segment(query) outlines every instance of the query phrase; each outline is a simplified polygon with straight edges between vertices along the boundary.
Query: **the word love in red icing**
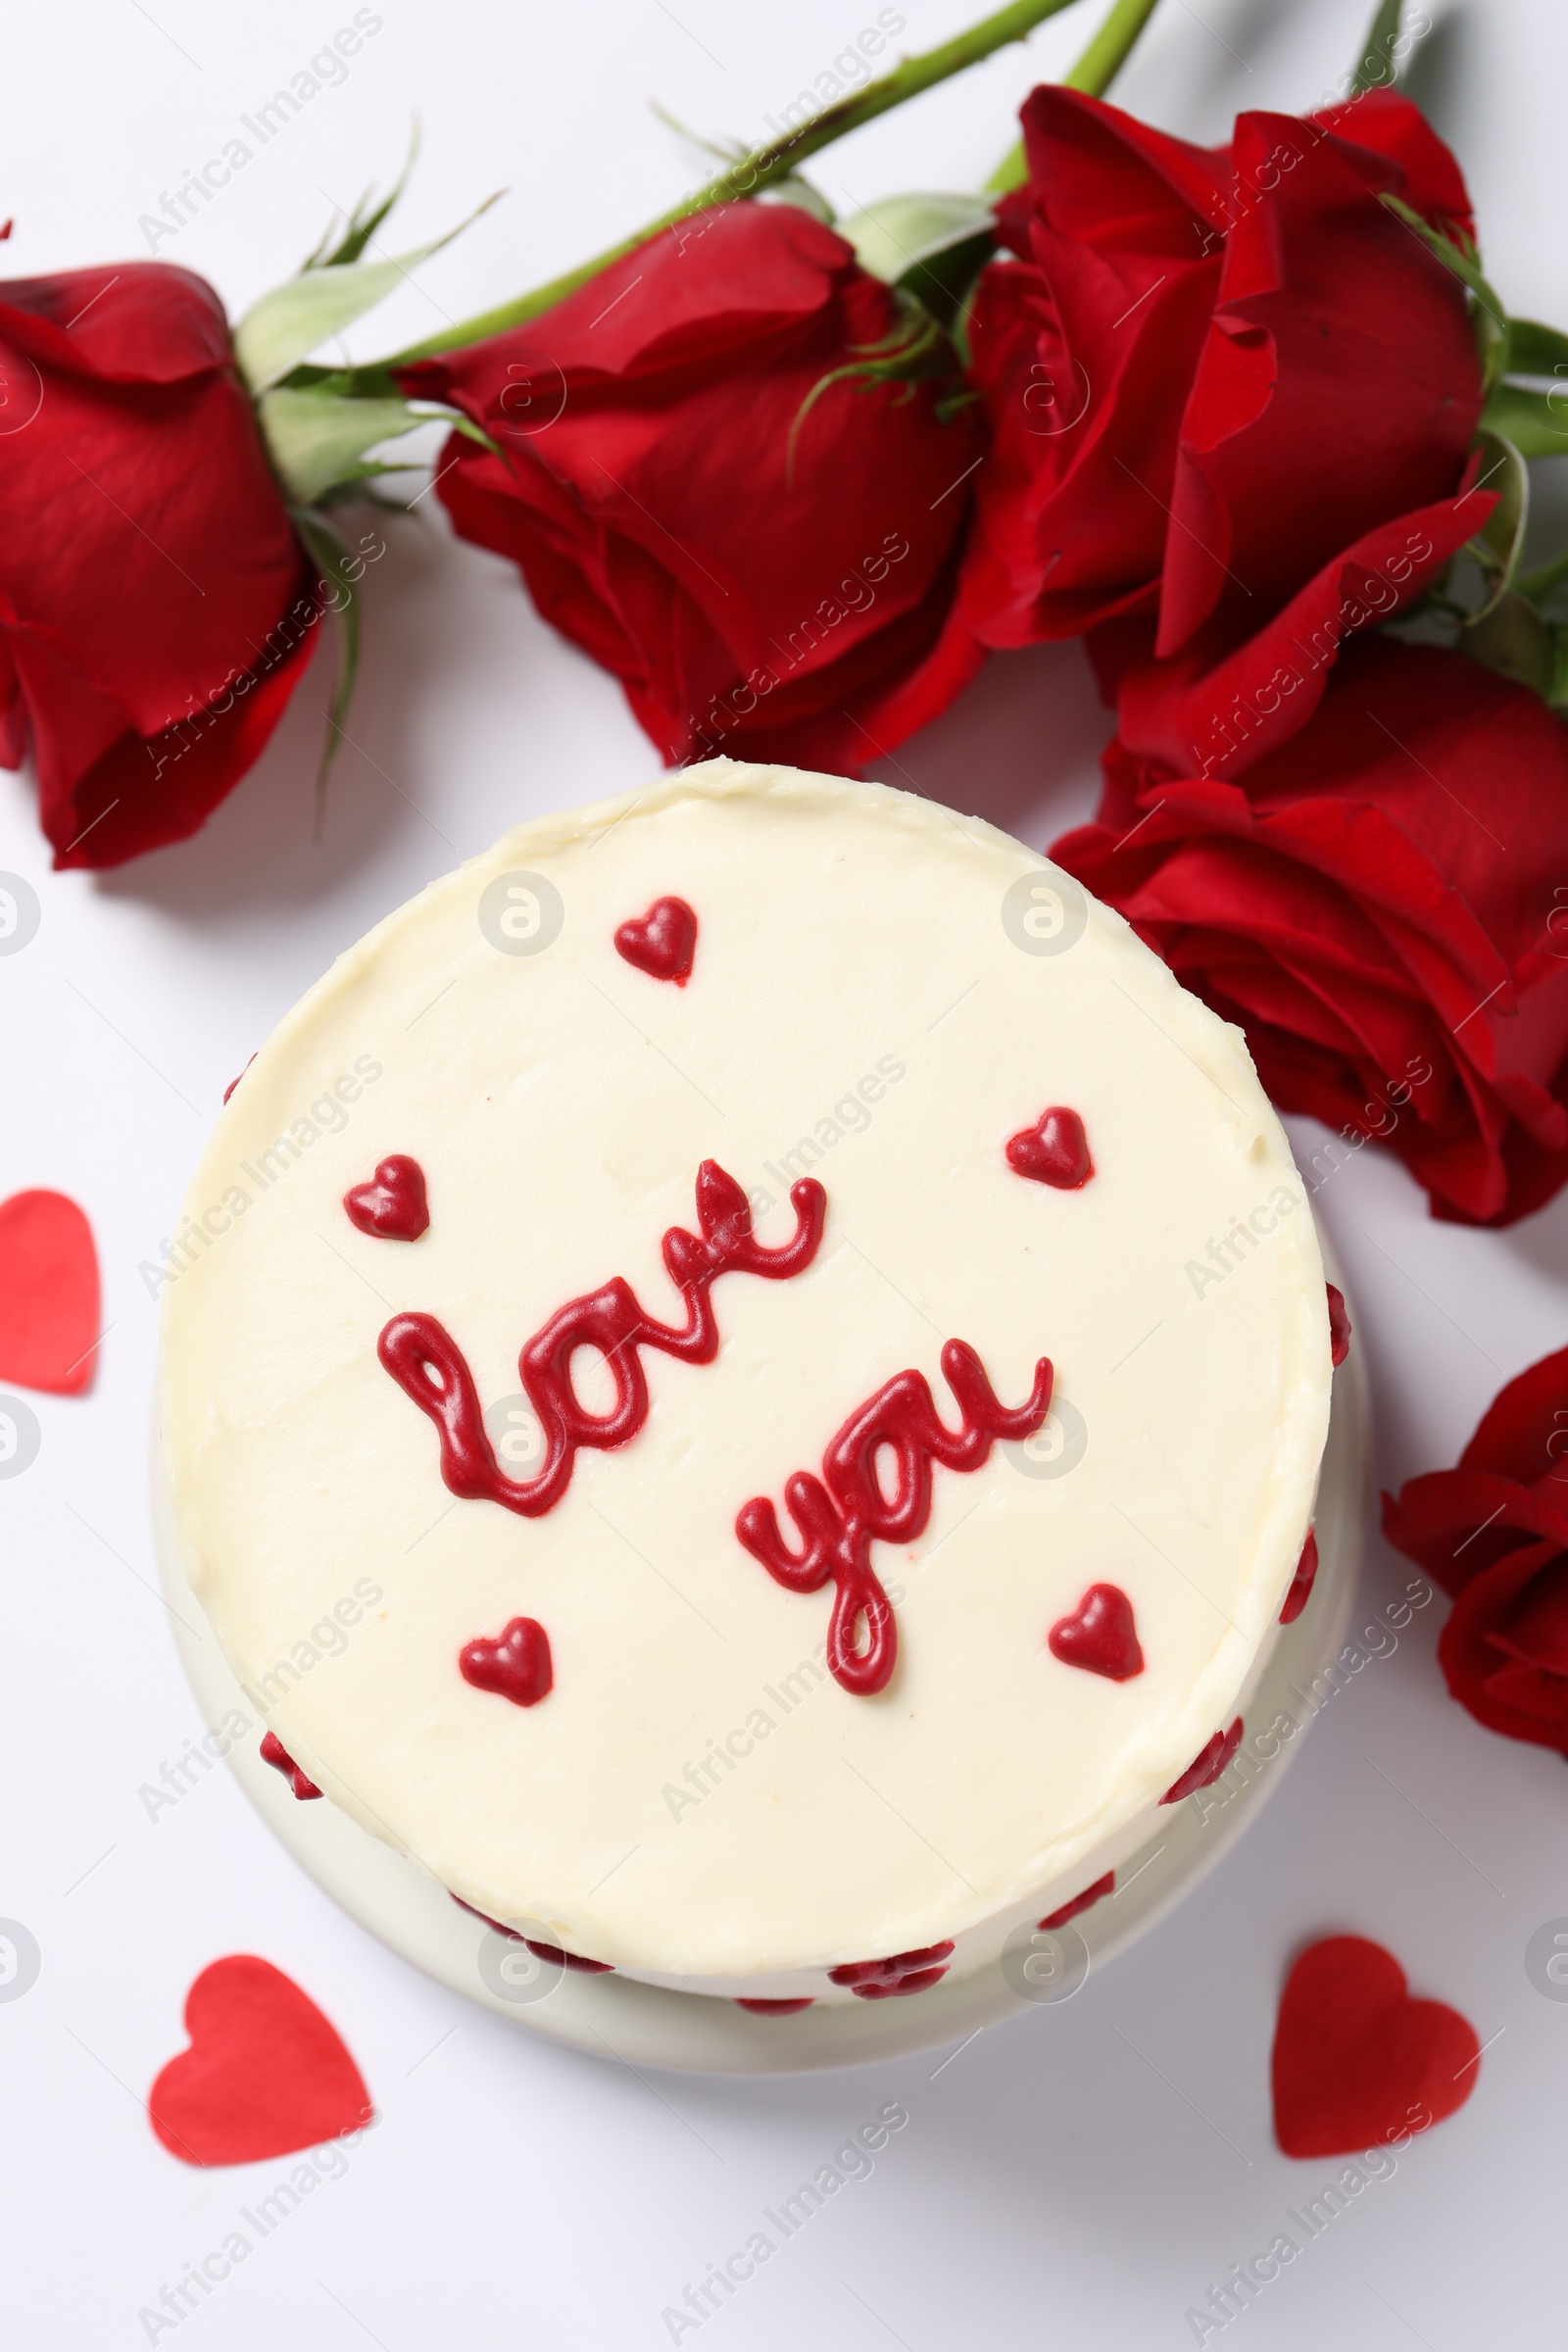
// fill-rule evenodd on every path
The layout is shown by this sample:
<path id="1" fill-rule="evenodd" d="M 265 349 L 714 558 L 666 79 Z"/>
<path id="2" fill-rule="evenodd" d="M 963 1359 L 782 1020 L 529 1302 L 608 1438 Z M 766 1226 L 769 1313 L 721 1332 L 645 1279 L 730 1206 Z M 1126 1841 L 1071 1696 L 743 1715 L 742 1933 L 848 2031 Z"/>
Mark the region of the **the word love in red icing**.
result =
<path id="1" fill-rule="evenodd" d="M 521 1382 L 543 1432 L 544 1458 L 536 1477 L 516 1481 L 502 1472 L 487 1435 L 471 1370 L 457 1345 L 436 1318 L 421 1311 L 396 1314 L 379 1334 L 378 1355 L 387 1372 L 439 1430 L 441 1476 L 459 1497 L 488 1499 L 524 1516 L 541 1516 L 553 1507 L 567 1488 L 577 1447 L 611 1449 L 630 1440 L 645 1423 L 650 1401 L 639 1350 L 648 1347 L 686 1361 L 710 1364 L 718 1352 L 718 1332 L 709 1294 L 718 1275 L 736 1270 L 774 1280 L 787 1279 L 809 1266 L 821 1239 L 827 1195 L 816 1180 L 803 1178 L 790 1189 L 798 1226 L 790 1241 L 770 1250 L 756 1242 L 749 1202 L 740 1185 L 711 1160 L 703 1161 L 695 1181 L 700 1237 L 673 1227 L 662 1236 L 663 1262 L 687 1308 L 685 1326 L 668 1326 L 651 1318 L 622 1277 L 563 1306 L 526 1344 L 518 1359 Z M 602 1354 L 614 1384 L 614 1405 L 603 1415 L 587 1412 L 571 1384 L 572 1357 L 584 1347 Z"/>
<path id="2" fill-rule="evenodd" d="M 693 969 L 698 930 L 697 916 L 691 906 L 678 897 L 668 896 L 657 899 L 646 917 L 624 921 L 614 932 L 614 947 L 622 959 L 653 977 L 684 987 Z"/>
<path id="3" fill-rule="evenodd" d="M 796 1592 L 816 1592 L 831 1578 L 836 1590 L 825 1653 L 829 1670 L 846 1690 L 868 1696 L 886 1688 L 897 1658 L 897 1628 L 892 1605 L 869 1561 L 871 1541 L 911 1542 L 924 1530 L 930 1515 L 933 1462 L 965 1473 L 985 1464 L 994 1439 L 1027 1439 L 1044 1424 L 1050 1405 L 1054 1370 L 1048 1358 L 1038 1360 L 1032 1396 L 1015 1410 L 1001 1406 L 975 1349 L 956 1339 L 945 1344 L 940 1362 L 963 1416 L 959 1430 L 952 1432 L 941 1422 L 924 1375 L 909 1369 L 896 1375 L 850 1416 L 823 1453 L 822 1480 L 803 1471 L 791 1475 L 783 1492 L 803 1543 L 798 1552 L 784 1541 L 772 1501 L 759 1496 L 744 1505 L 735 1521 L 738 1539 L 779 1584 Z M 878 1455 L 890 1451 L 898 1473 L 891 1498 L 878 1478 Z M 858 1643 L 862 1619 L 865 1631 L 863 1647 Z"/>

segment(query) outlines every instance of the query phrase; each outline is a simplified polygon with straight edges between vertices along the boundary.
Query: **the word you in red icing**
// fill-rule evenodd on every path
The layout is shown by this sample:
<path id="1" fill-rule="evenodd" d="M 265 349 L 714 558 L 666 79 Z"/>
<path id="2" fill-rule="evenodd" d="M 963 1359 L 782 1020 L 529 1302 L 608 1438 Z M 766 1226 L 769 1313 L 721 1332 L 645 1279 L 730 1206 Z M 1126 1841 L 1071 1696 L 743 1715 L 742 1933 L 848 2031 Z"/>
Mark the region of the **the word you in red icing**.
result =
<path id="1" fill-rule="evenodd" d="M 1058 1908 L 1037 1922 L 1038 1930 L 1049 1932 L 1064 1925 L 1115 1891 L 1115 1877 L 1113 1871 L 1107 1873 Z"/>
<path id="2" fill-rule="evenodd" d="M 684 987 L 693 969 L 698 930 L 697 916 L 691 906 L 679 897 L 667 896 L 656 900 L 646 916 L 625 921 L 614 932 L 614 946 L 621 958 L 654 978 Z"/>
<path id="3" fill-rule="evenodd" d="M 1054 1624 L 1048 1635 L 1048 1647 L 1057 1660 L 1120 1683 L 1144 1672 L 1145 1660 L 1137 1633 L 1132 1603 L 1118 1587 L 1101 1583 L 1089 1588 L 1074 1612 Z"/>
<path id="4" fill-rule="evenodd" d="M 662 1238 L 663 1262 L 687 1308 L 684 1326 L 666 1326 L 649 1315 L 620 1276 L 563 1306 L 524 1346 L 519 1356 L 520 1381 L 542 1429 L 545 1456 L 535 1477 L 516 1481 L 502 1472 L 485 1429 L 473 1376 L 462 1351 L 434 1316 L 420 1312 L 398 1313 L 385 1325 L 377 1345 L 382 1366 L 439 1430 L 441 1478 L 462 1498 L 493 1500 L 522 1516 L 547 1513 L 566 1491 L 577 1447 L 610 1449 L 623 1445 L 642 1428 L 650 1405 L 639 1350 L 648 1347 L 692 1363 L 710 1363 L 718 1352 L 718 1332 L 709 1293 L 723 1272 L 747 1272 L 768 1279 L 788 1279 L 810 1265 L 821 1237 L 827 1196 L 815 1179 L 801 1179 L 790 1190 L 798 1227 L 788 1242 L 768 1250 L 754 1239 L 750 1206 L 741 1186 L 711 1160 L 703 1161 L 695 1181 L 700 1237 L 673 1227 Z M 572 1358 L 583 1347 L 600 1351 L 614 1383 L 614 1403 L 604 1415 L 587 1412 L 571 1385 Z"/>
<path id="5" fill-rule="evenodd" d="M 1343 1295 L 1333 1283 L 1326 1285 L 1331 1338 L 1331 1365 L 1337 1369 L 1348 1357 L 1352 1331 Z"/>
<path id="6" fill-rule="evenodd" d="M 1163 1805 L 1174 1803 L 1218 1780 L 1230 1763 L 1242 1739 L 1243 1721 L 1239 1716 L 1228 1729 L 1217 1732 L 1204 1746 L 1194 1761 L 1158 1801 Z"/>
<path id="7" fill-rule="evenodd" d="M 270 1731 L 263 1738 L 260 1747 L 261 1759 L 286 1777 L 295 1798 L 303 1800 L 320 1798 L 321 1792 L 290 1756 L 275 1734 Z"/>
<path id="8" fill-rule="evenodd" d="M 1279 1614 L 1279 1624 L 1286 1625 L 1295 1622 L 1302 1613 L 1310 1596 L 1318 1570 L 1319 1558 L 1314 1530 L 1309 1529 L 1297 1568 Z"/>
<path id="9" fill-rule="evenodd" d="M 945 1975 L 954 1944 L 951 1939 L 929 1947 L 866 1962 L 847 1964 L 829 1970 L 830 1983 L 850 1988 L 858 1998 L 875 2000 L 912 1994 L 933 1985 Z"/>
<path id="10" fill-rule="evenodd" d="M 956 1339 L 945 1344 L 940 1362 L 963 1416 L 956 1433 L 941 1423 L 925 1376 L 907 1369 L 886 1383 L 845 1422 L 824 1452 L 821 1479 L 801 1471 L 790 1476 L 783 1491 L 803 1545 L 797 1552 L 784 1541 L 772 1501 L 760 1496 L 744 1504 L 735 1522 L 738 1539 L 779 1584 L 796 1592 L 814 1592 L 831 1578 L 836 1590 L 825 1653 L 829 1670 L 845 1690 L 867 1696 L 887 1687 L 897 1658 L 897 1630 L 892 1605 L 869 1561 L 872 1540 L 910 1543 L 924 1530 L 930 1515 L 933 1462 L 965 1473 L 985 1464 L 994 1439 L 1027 1439 L 1043 1425 L 1049 1409 L 1054 1370 L 1048 1358 L 1038 1360 L 1032 1393 L 1023 1405 L 1010 1411 L 999 1403 L 975 1349 Z M 897 1479 L 890 1498 L 878 1477 L 878 1456 L 884 1449 L 892 1455 Z M 857 1643 L 861 1619 L 866 1630 L 863 1648 Z"/>
<path id="11" fill-rule="evenodd" d="M 463 1678 L 474 1688 L 503 1696 L 518 1706 L 529 1707 L 546 1697 L 553 1685 L 553 1669 L 550 1645 L 545 1629 L 535 1620 L 521 1616 L 512 1619 L 497 1640 L 478 1638 L 470 1642 L 460 1651 L 459 1664 Z"/>
<path id="12" fill-rule="evenodd" d="M 1034 1125 L 1011 1136 L 1004 1149 L 1008 1164 L 1022 1176 L 1060 1190 L 1080 1190 L 1095 1172 L 1083 1122 L 1077 1111 L 1060 1105 L 1047 1108 Z"/>
<path id="13" fill-rule="evenodd" d="M 419 1163 L 407 1154 L 392 1154 L 378 1162 L 372 1179 L 350 1189 L 342 1200 L 345 1211 L 357 1229 L 368 1236 L 413 1242 L 422 1237 L 430 1224 L 425 1178 Z"/>

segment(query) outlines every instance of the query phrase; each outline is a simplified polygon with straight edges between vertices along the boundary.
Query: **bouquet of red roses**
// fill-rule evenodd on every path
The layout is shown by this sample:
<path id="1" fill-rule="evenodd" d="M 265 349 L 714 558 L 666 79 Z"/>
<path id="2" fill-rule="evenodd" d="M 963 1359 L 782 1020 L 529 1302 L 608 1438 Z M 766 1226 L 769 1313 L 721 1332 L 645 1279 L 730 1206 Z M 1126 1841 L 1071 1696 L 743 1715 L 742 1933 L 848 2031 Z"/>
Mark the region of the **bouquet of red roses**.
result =
<path id="1" fill-rule="evenodd" d="M 1410 39 L 1387 0 L 1346 83 L 1305 115 L 1244 114 L 1224 147 L 1199 148 L 1132 120 L 1102 98 L 1154 0 L 1118 0 L 1074 71 L 1027 99 L 1020 141 L 984 193 L 900 196 L 839 220 L 802 169 L 830 140 L 1028 31 L 1067 0 L 1017 0 L 953 41 L 827 103 L 612 253 L 414 349 L 366 367 L 326 367 L 313 357 L 427 254 L 385 258 L 379 239 L 397 188 L 231 328 L 209 286 L 158 261 L 1 286 L 0 758 L 32 760 L 58 864 L 109 865 L 191 833 L 254 761 L 299 683 L 330 608 L 342 642 L 326 753 L 342 731 L 360 624 L 359 579 L 383 547 L 374 485 L 400 468 L 392 443 L 433 416 L 452 426 L 431 477 L 458 535 L 512 559 L 541 613 L 620 681 L 636 717 L 667 761 L 730 753 L 858 772 L 939 712 L 993 653 L 1082 634 L 1115 721 L 1097 818 L 1054 845 L 1058 860 L 1127 916 L 1188 985 L 1242 1027 L 1274 1100 L 1338 1129 L 1325 1165 L 1373 1137 L 1399 1152 L 1444 1217 L 1501 1224 L 1542 1204 L 1568 1176 L 1568 627 L 1555 611 L 1568 557 L 1524 564 L 1531 465 L 1568 448 L 1568 336 L 1509 316 L 1485 276 L 1460 166 L 1393 81 Z"/>

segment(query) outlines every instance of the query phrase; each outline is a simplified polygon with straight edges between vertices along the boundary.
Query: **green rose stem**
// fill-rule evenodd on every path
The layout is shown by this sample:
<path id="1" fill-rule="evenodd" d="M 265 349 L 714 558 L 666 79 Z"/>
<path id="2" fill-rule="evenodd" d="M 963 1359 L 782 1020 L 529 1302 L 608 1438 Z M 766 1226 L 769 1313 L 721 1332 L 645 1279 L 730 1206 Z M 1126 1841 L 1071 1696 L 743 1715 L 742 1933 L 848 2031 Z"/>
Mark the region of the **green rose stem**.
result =
<path id="1" fill-rule="evenodd" d="M 928 53 L 904 60 L 891 74 L 828 107 L 797 130 L 737 160 L 700 190 L 591 260 L 544 285 L 379 362 L 354 369 L 342 379 L 343 388 L 361 397 L 392 390 L 391 369 L 430 356 L 487 339 L 545 312 L 663 228 L 710 207 L 752 197 L 789 177 L 808 157 L 867 122 L 1014 42 L 1023 40 L 1037 25 L 1071 4 L 1071 0 L 1014 0 L 1009 4 Z M 1117 0 L 1107 20 L 1068 78 L 1072 86 L 1098 90 L 1107 84 L 1156 0 Z M 1088 72 L 1101 76 L 1093 81 L 1080 78 Z"/>
<path id="2" fill-rule="evenodd" d="M 1081 57 L 1062 78 L 1063 86 L 1101 97 L 1116 76 L 1153 10 L 1157 0 L 1118 0 Z M 987 183 L 987 193 L 1003 194 L 1021 184 L 1028 174 L 1022 139 L 1018 140 Z"/>

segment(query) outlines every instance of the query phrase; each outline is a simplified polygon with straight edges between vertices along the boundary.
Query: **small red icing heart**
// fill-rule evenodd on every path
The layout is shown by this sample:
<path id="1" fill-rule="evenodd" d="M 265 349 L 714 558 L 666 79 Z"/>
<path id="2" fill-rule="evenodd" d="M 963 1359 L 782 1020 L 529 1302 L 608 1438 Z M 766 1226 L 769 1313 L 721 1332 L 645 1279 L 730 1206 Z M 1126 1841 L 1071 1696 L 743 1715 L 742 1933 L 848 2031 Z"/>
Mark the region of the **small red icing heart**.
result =
<path id="1" fill-rule="evenodd" d="M 548 1637 L 542 1625 L 528 1617 L 512 1619 L 498 1639 L 476 1638 L 461 1650 L 459 1661 L 463 1678 L 476 1689 L 504 1696 L 517 1706 L 531 1706 L 546 1697 L 553 1685 L 553 1667 Z"/>
<path id="2" fill-rule="evenodd" d="M 1281 1608 L 1278 1621 L 1282 1626 L 1295 1622 L 1304 1610 L 1311 1593 L 1319 1566 L 1319 1558 L 1314 1530 L 1309 1529 L 1293 1580 Z"/>
<path id="3" fill-rule="evenodd" d="M 208 2166 L 249 2163 L 316 2146 L 372 2123 L 374 2112 L 363 2077 L 331 2023 L 290 1979 L 259 1956 L 236 1954 L 220 1959 L 201 1972 L 189 1989 L 183 2016 L 191 2045 L 162 2068 L 149 2096 L 148 2111 L 156 2134 L 170 2152 L 187 2164 Z"/>
<path id="4" fill-rule="evenodd" d="M 261 1759 L 286 1778 L 296 1799 L 307 1800 L 320 1798 L 321 1792 L 290 1756 L 275 1734 L 270 1731 L 264 1737 L 260 1746 Z"/>
<path id="5" fill-rule="evenodd" d="M 736 1996 L 734 2004 L 753 2014 L 761 2015 L 789 2015 L 798 2013 L 814 2004 L 811 1996 L 767 1998 Z"/>
<path id="6" fill-rule="evenodd" d="M 1113 1871 L 1106 1874 L 1076 1896 L 1037 1923 L 1039 1930 L 1050 1931 L 1065 1924 L 1115 1890 L 1115 1879 Z"/>
<path id="7" fill-rule="evenodd" d="M 947 1973 L 947 1964 L 955 1946 L 950 1939 L 934 1945 L 876 1960 L 840 1965 L 828 1971 L 831 1983 L 851 1989 L 857 1998 L 875 2000 L 913 1994 L 934 1984 Z"/>
<path id="8" fill-rule="evenodd" d="M 1228 1729 L 1217 1732 L 1186 1770 L 1158 1801 L 1162 1804 L 1175 1803 L 1195 1791 L 1210 1785 L 1222 1775 L 1234 1755 L 1242 1738 L 1243 1720 L 1239 1716 Z"/>
<path id="9" fill-rule="evenodd" d="M 407 1154 L 392 1154 L 378 1162 L 372 1179 L 346 1192 L 342 1203 L 352 1223 L 363 1233 L 372 1237 L 417 1241 L 430 1226 L 425 1178 L 419 1163 Z"/>
<path id="10" fill-rule="evenodd" d="M 1025 1177 L 1060 1190 L 1079 1190 L 1095 1173 L 1082 1119 L 1075 1110 L 1055 1105 L 1045 1110 L 1034 1127 L 1021 1130 L 1008 1140 L 1004 1153 L 1011 1168 Z"/>
<path id="11" fill-rule="evenodd" d="M 0 1204 L 0 1378 L 30 1389 L 65 1395 L 80 1394 L 90 1385 L 95 1367 L 100 1309 L 100 1279 L 92 1232 L 85 1214 L 72 1199 L 48 1189 L 20 1192 Z"/>
<path id="12" fill-rule="evenodd" d="M 1348 1357 L 1352 1331 L 1343 1295 L 1336 1286 L 1331 1283 L 1326 1285 L 1330 1327 L 1332 1367 L 1338 1368 Z"/>
<path id="13" fill-rule="evenodd" d="M 1276 2139 L 1288 2157 L 1320 2158 L 1371 2148 L 1427 2129 L 1463 2105 L 1477 2082 L 1480 2044 L 1464 2016 L 1441 2002 L 1410 1997 L 1403 1969 L 1386 1948 L 1362 1936 L 1341 1936 L 1320 1940 L 1301 1953 L 1290 1971 L 1280 2003 L 1270 2067 Z"/>
<path id="14" fill-rule="evenodd" d="M 1053 1625 L 1048 1636 L 1048 1645 L 1057 1660 L 1121 1683 L 1142 1673 L 1145 1665 L 1131 1602 L 1121 1589 L 1109 1584 L 1095 1584 L 1085 1592 L 1075 1612 Z"/>
<path id="15" fill-rule="evenodd" d="M 685 986 L 693 968 L 698 929 L 697 916 L 689 905 L 678 897 L 666 896 L 656 901 L 645 917 L 625 920 L 614 932 L 614 947 L 624 960 L 653 977 Z"/>

